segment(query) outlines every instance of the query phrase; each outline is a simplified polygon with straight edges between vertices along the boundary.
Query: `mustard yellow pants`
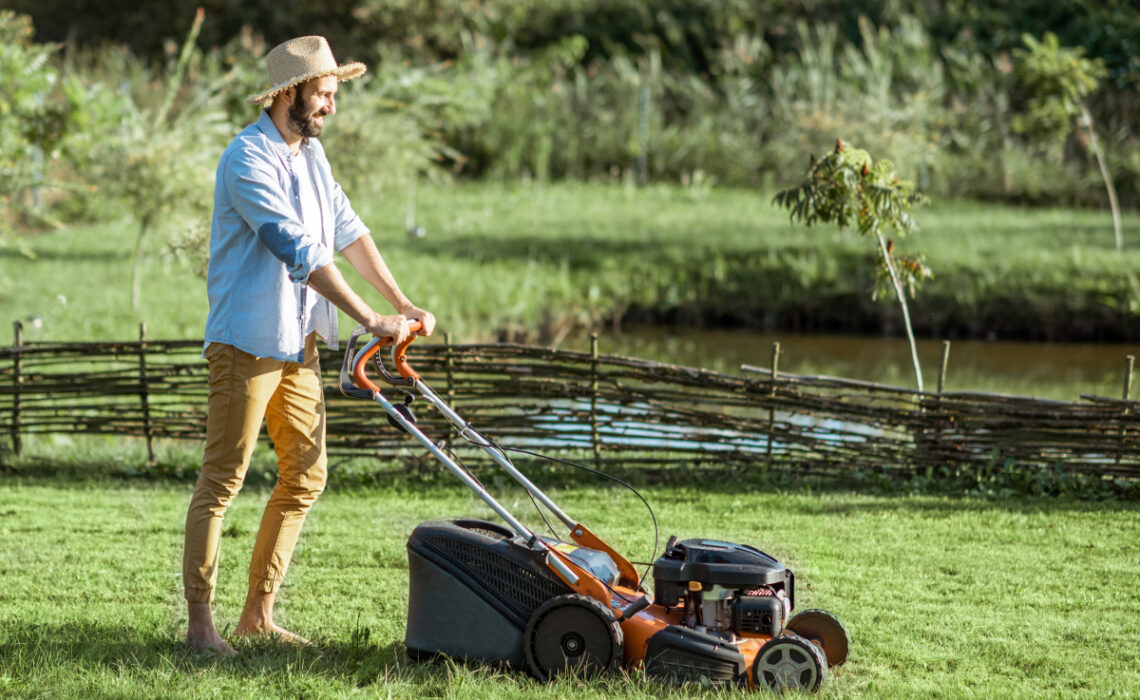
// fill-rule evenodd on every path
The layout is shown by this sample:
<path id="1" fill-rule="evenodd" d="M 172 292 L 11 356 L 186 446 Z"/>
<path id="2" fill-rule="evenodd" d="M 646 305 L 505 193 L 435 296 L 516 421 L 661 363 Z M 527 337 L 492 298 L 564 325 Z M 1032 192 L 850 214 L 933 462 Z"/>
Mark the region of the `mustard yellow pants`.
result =
<path id="1" fill-rule="evenodd" d="M 324 488 L 328 472 L 325 451 L 326 421 L 315 336 L 306 339 L 305 363 L 284 362 L 268 358 L 258 358 L 223 343 L 210 343 L 205 352 L 209 365 L 209 389 L 206 443 L 201 471 L 187 512 L 183 566 L 185 596 L 188 602 L 211 602 L 216 585 L 223 517 L 241 487 L 264 419 L 276 451 L 279 477 L 266 506 L 252 554 L 249 577 L 250 590 L 275 594 L 286 572 L 307 513 Z"/>

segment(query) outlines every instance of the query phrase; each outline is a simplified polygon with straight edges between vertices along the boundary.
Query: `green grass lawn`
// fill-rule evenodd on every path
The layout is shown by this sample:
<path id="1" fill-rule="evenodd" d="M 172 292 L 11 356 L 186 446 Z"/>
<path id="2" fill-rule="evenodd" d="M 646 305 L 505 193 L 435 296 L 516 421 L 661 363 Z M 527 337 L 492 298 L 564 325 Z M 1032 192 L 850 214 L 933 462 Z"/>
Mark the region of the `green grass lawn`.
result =
<path id="1" fill-rule="evenodd" d="M 417 522 L 452 515 L 494 516 L 457 482 L 417 487 L 329 488 L 311 515 L 280 599 L 279 622 L 315 641 L 311 647 L 296 648 L 271 642 L 239 643 L 240 655 L 222 660 L 190 652 L 181 641 L 186 620 L 180 578 L 183 519 L 191 488 L 189 482 L 14 477 L 0 475 L 0 696 L 37 697 L 363 696 L 432 698 L 509 697 L 714 697 L 698 688 L 667 690 L 633 674 L 590 684 L 568 681 L 545 687 L 522 675 L 452 664 L 414 665 L 405 660 L 402 644 L 407 598 L 405 540 Z M 1081 503 L 1052 500 L 881 496 L 846 492 L 742 492 L 732 483 L 704 483 L 699 487 L 645 487 L 662 527 L 661 535 L 706 536 L 754 544 L 777 556 L 797 572 L 799 608 L 823 607 L 843 617 L 853 637 L 850 661 L 833 674 L 821 697 L 1126 697 L 1140 692 L 1139 508 L 1136 504 Z M 650 558 L 654 534 L 641 504 L 625 490 L 576 486 L 551 491 L 563 507 L 639 562 Z M 232 630 L 244 595 L 248 555 L 268 491 L 248 485 L 227 516 L 216 614 L 221 630 Z M 536 519 L 520 491 L 497 492 L 509 508 L 533 523 Z"/>
<path id="2" fill-rule="evenodd" d="M 492 338 L 502 331 L 514 337 L 548 338 L 571 322 L 579 326 L 625 313 L 641 318 L 736 323 L 799 330 L 892 328 L 901 333 L 895 304 L 870 301 L 871 241 L 826 227 L 793 227 L 765 192 L 727 189 L 696 190 L 656 185 L 641 190 L 606 184 L 511 185 L 473 184 L 420 189 L 417 222 L 428 229 L 424 239 L 410 239 L 404 232 L 404 201 L 355 193 L 353 199 L 406 292 L 419 304 L 434 311 L 456 341 Z M 1140 228 L 1140 216 L 1125 216 L 1125 254 L 1114 253 L 1109 213 L 1095 210 L 1033 209 L 967 202 L 944 202 L 916 212 L 922 231 L 898 247 L 923 252 L 936 275 L 910 304 L 919 332 L 933 336 L 1045 337 L 1072 332 L 1093 336 L 1129 333 L 1138 338 L 1140 242 L 1129 237 Z M 129 259 L 135 224 L 124 221 L 36 234 L 22 242 L 36 257 L 28 260 L 13 246 L 0 250 L 0 301 L 9 321 L 24 320 L 27 340 L 131 340 L 145 320 L 151 339 L 200 338 L 207 310 L 205 284 L 154 238 L 145 270 L 142 307 L 137 314 L 129 309 Z M 364 296 L 381 310 L 386 306 L 374 291 Z"/>

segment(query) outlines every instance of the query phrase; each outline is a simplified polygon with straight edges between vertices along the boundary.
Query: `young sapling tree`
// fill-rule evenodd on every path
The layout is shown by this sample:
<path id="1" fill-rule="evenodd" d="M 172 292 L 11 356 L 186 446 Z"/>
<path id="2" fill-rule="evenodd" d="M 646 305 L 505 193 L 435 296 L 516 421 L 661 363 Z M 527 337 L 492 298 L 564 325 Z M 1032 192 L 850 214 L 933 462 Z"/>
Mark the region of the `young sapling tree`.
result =
<path id="1" fill-rule="evenodd" d="M 777 205 L 790 210 L 790 220 L 810 226 L 815 222 L 834 223 L 842 230 L 854 224 L 859 234 L 873 237 L 877 247 L 878 272 L 872 296 L 876 299 L 886 284 L 894 293 L 901 308 L 919 392 L 923 390 L 923 380 L 912 326 L 906 300 L 907 292 L 912 296 L 919 282 L 932 276 L 921 256 L 896 256 L 892 239 L 884 235 L 888 231 L 901 238 L 918 229 L 910 213 L 912 207 L 925 201 L 922 195 L 911 191 L 909 185 L 900 181 L 891 162 L 886 160 L 873 161 L 868 153 L 837 140 L 835 148 L 818 159 L 813 157 L 805 179 L 798 185 L 778 193 L 773 200 Z"/>
<path id="2" fill-rule="evenodd" d="M 1123 247 L 1120 211 L 1112 178 L 1101 150 L 1086 99 L 1097 90 L 1107 71 L 1103 60 L 1085 58 L 1083 47 L 1066 48 L 1061 46 L 1055 33 L 1047 32 L 1041 41 L 1027 34 L 1022 37 L 1025 48 L 1015 49 L 1016 73 L 1029 95 L 1028 112 L 1013 119 L 1014 130 L 1046 138 L 1063 139 L 1071 132 L 1073 119 L 1086 135 L 1088 148 L 1093 153 L 1106 188 L 1113 219 L 1116 251 L 1121 252 Z"/>
<path id="3" fill-rule="evenodd" d="M 151 232 L 171 225 L 179 216 L 198 222 L 208 221 L 213 166 L 231 132 L 222 103 L 223 89 L 229 77 L 225 76 L 212 84 L 199 82 L 186 87 L 183 82 L 190 66 L 201 57 L 195 44 L 204 18 L 200 8 L 176 60 L 160 78 L 164 88 L 158 104 L 141 104 L 128 94 L 122 96 L 119 128 L 103 137 L 94 168 L 100 191 L 125 207 L 138 224 L 136 239 L 131 255 L 131 309 L 138 312 L 141 304 L 141 279 L 146 240 Z"/>

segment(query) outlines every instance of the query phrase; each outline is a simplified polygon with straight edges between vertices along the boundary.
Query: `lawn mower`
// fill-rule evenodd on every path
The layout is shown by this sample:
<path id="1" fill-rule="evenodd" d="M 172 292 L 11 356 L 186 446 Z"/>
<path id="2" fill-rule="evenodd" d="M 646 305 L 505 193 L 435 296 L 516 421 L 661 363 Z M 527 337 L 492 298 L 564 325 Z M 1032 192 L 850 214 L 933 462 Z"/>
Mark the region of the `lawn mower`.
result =
<path id="1" fill-rule="evenodd" d="M 413 320 L 411 337 L 396 346 L 390 338 L 373 338 L 357 352 L 356 344 L 366 330 L 358 326 L 347 345 L 339 383 L 344 395 L 372 400 L 382 406 L 391 425 L 408 433 L 485 502 L 506 524 L 468 518 L 428 521 L 416 527 L 408 540 L 409 598 L 405 644 L 412 659 L 426 659 L 441 656 L 524 669 L 543 681 L 567 672 L 587 677 L 621 668 L 641 669 L 649 677 L 673 683 L 815 691 L 831 669 L 845 662 L 850 642 L 845 628 L 837 617 L 820 609 L 795 613 L 795 578 L 792 571 L 758 548 L 716 540 L 669 538 L 663 553 L 652 563 L 653 593 L 648 594 L 633 564 L 585 526 L 568 515 L 513 464 L 506 449 L 478 432 L 436 395 L 408 363 L 406 353 L 420 326 Z M 568 529 L 569 539 L 543 536 L 531 530 L 496 500 L 443 443 L 436 444 L 418 428 L 410 403 L 416 394 L 440 412 L 463 440 L 482 449 L 536 501 Z M 404 402 L 391 402 L 366 374 L 370 359 L 384 381 L 406 394 Z M 393 374 L 378 357 L 379 349 L 393 344 Z"/>

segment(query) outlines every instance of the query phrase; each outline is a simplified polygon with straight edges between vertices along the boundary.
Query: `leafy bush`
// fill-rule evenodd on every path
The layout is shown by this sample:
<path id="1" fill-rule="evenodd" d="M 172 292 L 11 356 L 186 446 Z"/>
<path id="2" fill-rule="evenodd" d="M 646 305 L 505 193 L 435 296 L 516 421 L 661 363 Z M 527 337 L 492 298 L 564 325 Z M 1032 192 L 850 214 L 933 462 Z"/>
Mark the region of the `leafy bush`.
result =
<path id="1" fill-rule="evenodd" d="M 460 123 L 487 108 L 477 85 L 460 80 L 450 66 L 441 64 L 424 67 L 409 67 L 384 61 L 361 79 L 345 84 L 338 102 L 340 107 L 322 138 L 336 177 L 349 194 L 404 195 L 413 189 L 416 181 L 422 176 L 439 179 L 447 171 L 432 167 L 432 163 L 456 166 L 462 162 L 462 156 L 443 141 L 442 130 L 445 122 Z"/>
<path id="2" fill-rule="evenodd" d="M 28 203 L 26 193 L 55 184 L 48 178 L 51 170 L 59 167 L 71 134 L 83 120 L 83 95 L 74 82 L 61 80 L 60 71 L 50 60 L 55 52 L 55 47 L 32 42 L 33 27 L 29 17 L 0 10 L 0 198 L 11 212 L 42 215 L 34 198 Z M 6 227 L 7 222 L 0 220 L 0 245 L 8 240 L 10 232 Z"/>

